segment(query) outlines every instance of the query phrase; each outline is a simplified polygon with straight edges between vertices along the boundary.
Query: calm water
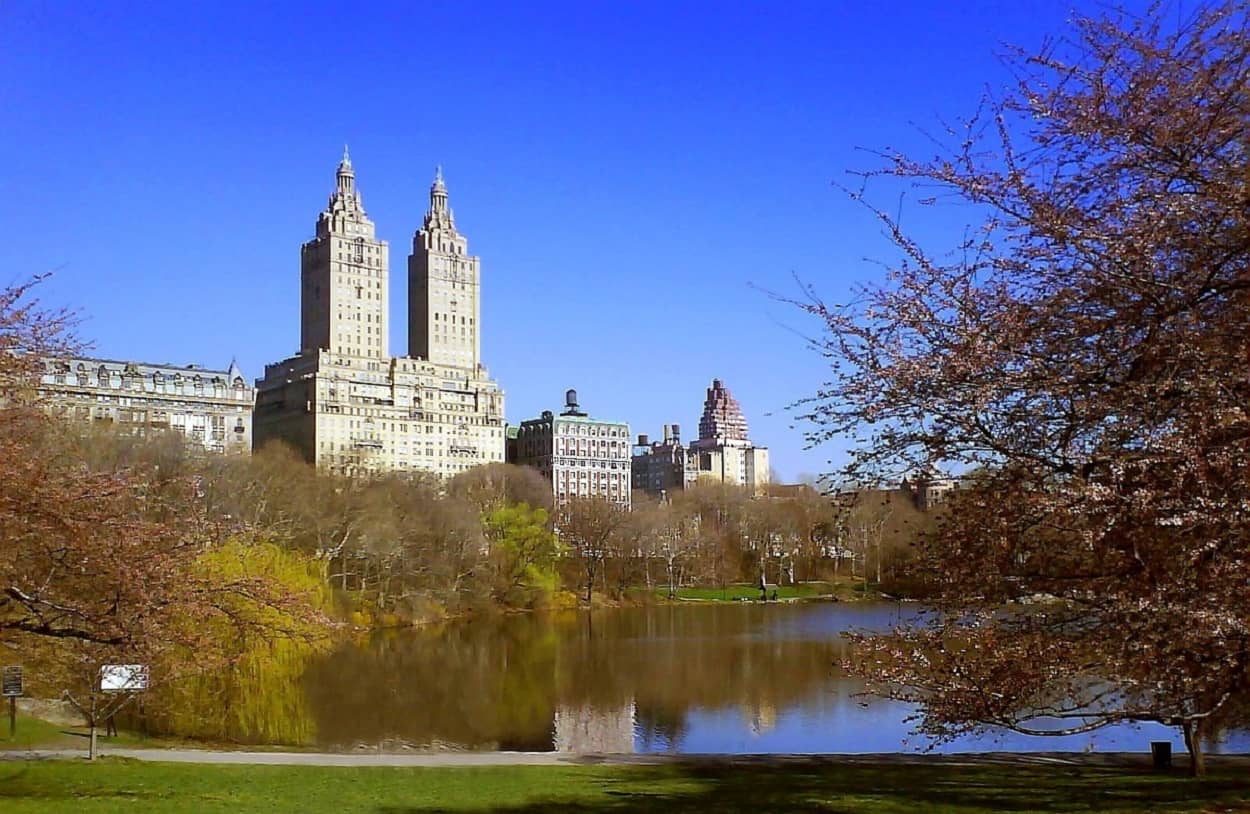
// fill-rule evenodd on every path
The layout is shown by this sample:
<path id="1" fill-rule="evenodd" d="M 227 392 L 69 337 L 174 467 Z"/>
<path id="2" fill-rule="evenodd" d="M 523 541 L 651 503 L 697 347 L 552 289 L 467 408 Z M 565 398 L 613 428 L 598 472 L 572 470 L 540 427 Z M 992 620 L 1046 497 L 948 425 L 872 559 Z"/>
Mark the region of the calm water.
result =
<path id="1" fill-rule="evenodd" d="M 544 751 L 724 753 L 882 752 L 923 750 L 930 744 L 909 734 L 907 705 L 855 697 L 862 687 L 836 667 L 845 650 L 839 634 L 848 629 L 885 629 L 916 609 L 890 604 L 742 605 L 676 606 L 543 616 L 524 615 L 448 626 L 440 630 L 381 635 L 343 647 L 313 663 L 304 673 L 297 708 L 315 742 L 324 747 L 394 749 L 437 747 Z M 996 737 L 969 738 L 941 747 L 941 751 L 1050 751 L 1054 750 L 1147 751 L 1150 740 L 1167 739 L 1182 748 L 1176 731 L 1149 725 L 1108 729 L 1089 735 L 1059 738 L 1032 738 L 1006 733 Z M 1239 736 L 1223 746 L 1227 751 L 1247 751 L 1250 741 Z"/>

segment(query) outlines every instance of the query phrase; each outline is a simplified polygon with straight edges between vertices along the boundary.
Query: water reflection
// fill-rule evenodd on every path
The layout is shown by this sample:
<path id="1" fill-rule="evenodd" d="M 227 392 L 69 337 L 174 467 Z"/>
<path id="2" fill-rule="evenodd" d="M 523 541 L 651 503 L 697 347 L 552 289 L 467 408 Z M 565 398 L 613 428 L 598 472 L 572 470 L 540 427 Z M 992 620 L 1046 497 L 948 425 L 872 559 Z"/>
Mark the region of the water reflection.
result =
<path id="1" fill-rule="evenodd" d="M 884 752 L 921 749 L 930 745 L 911 736 L 907 705 L 858 697 L 861 686 L 836 666 L 846 654 L 843 630 L 884 630 L 917 611 L 908 606 L 832 604 L 786 606 L 745 604 L 665 607 L 545 616 L 514 616 L 449 625 L 439 629 L 379 634 L 313 659 L 299 681 L 304 702 L 298 708 L 321 747 L 340 749 L 458 748 L 536 751 L 730 753 Z M 1176 740 L 1175 731 L 1149 725 L 1111 728 L 1079 737 L 1041 739 L 1007 734 L 962 739 L 942 751 L 1145 750 L 1152 739 Z"/>
<path id="2" fill-rule="evenodd" d="M 635 751 L 636 707 L 632 701 L 616 709 L 604 709 L 586 706 L 562 707 L 555 711 L 553 749 L 558 752 L 581 753 L 631 753 Z"/>
<path id="3" fill-rule="evenodd" d="M 732 711 L 744 731 L 767 732 L 783 711 L 823 699 L 847 702 L 855 687 L 836 670 L 844 645 L 837 635 L 849 627 L 882 627 L 897 619 L 893 606 L 740 606 L 638 608 L 602 613 L 571 613 L 549 617 L 515 616 L 448 626 L 439 630 L 384 635 L 344 647 L 309 667 L 303 682 L 323 745 L 355 748 L 387 741 L 414 746 L 589 751 L 682 750 L 693 712 Z M 600 741 L 602 748 L 580 745 Z"/>

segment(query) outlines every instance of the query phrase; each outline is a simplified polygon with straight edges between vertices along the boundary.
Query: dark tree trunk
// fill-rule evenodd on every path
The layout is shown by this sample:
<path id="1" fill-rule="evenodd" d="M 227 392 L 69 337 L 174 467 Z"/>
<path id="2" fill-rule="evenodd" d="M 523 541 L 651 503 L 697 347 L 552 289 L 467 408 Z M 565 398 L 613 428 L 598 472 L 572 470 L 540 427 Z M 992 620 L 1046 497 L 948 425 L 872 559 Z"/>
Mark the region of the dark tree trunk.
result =
<path id="1" fill-rule="evenodd" d="M 1189 774 L 1194 777 L 1200 777 L 1206 775 L 1205 758 L 1202 751 L 1202 735 L 1200 723 L 1196 723 L 1192 721 L 1185 721 L 1182 725 L 1182 729 L 1186 747 L 1190 757 Z"/>

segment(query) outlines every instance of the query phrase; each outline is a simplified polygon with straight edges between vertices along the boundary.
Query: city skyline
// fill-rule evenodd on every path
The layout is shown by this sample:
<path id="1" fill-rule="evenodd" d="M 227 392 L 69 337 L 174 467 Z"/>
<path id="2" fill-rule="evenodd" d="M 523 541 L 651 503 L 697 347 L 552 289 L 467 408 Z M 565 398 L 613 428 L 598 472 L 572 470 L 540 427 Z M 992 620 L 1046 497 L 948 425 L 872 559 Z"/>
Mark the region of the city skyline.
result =
<path id="1" fill-rule="evenodd" d="M 40 294 L 46 304 L 81 308 L 92 356 L 225 366 L 211 355 L 226 346 L 251 380 L 262 377 L 264 364 L 297 351 L 299 263 L 291 250 L 311 237 L 306 214 L 330 193 L 325 174 L 348 142 L 381 238 L 403 248 L 422 213 L 433 167 L 442 164 L 462 223 L 484 260 L 482 356 L 508 392 L 507 417 L 512 424 L 550 408 L 551 394 L 576 385 L 586 401 L 654 436 L 666 422 L 694 428 L 707 382 L 722 378 L 733 390 L 783 481 L 828 470 L 839 445 L 808 452 L 785 406 L 814 392 L 829 372 L 800 336 L 819 327 L 762 291 L 796 294 L 795 274 L 836 302 L 891 254 L 871 215 L 829 184 L 873 163 L 858 147 L 931 150 L 923 128 L 970 113 L 977 92 L 1009 79 L 996 57 L 1005 41 L 1030 46 L 1064 24 L 1066 6 L 1026 2 L 991 14 L 910 5 L 905 12 L 800 5 L 779 16 L 760 5 L 713 16 L 692 7 L 641 6 L 591 18 L 555 8 L 528 17 L 500 6 L 486 14 L 431 8 L 418 24 L 398 7 L 363 9 L 351 18 L 277 8 L 247 11 L 247 32 L 238 29 L 242 5 L 186 11 L 113 7 L 81 13 L 18 3 L 6 7 L 0 64 L 14 81 L 2 93 L 9 124 L 1 133 L 0 212 L 19 237 L 0 244 L 0 257 L 13 279 L 54 270 Z M 406 348 L 406 281 L 395 274 L 388 337 L 391 348 Z M 408 31 L 436 31 L 410 59 L 403 46 Z M 967 216 L 938 213 L 935 224 L 962 225 Z M 949 245 L 936 226 L 920 230 Z"/>

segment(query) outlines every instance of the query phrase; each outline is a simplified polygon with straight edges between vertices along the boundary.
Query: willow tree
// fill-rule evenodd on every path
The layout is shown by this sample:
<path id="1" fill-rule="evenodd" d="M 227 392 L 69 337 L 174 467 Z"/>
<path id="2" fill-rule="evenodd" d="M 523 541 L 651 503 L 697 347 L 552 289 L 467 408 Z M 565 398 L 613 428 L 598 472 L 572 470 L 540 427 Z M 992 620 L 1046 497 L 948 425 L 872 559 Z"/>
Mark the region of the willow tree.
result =
<path id="1" fill-rule="evenodd" d="M 39 404 L 35 379 L 48 361 L 74 349 L 65 314 L 40 308 L 27 285 L 0 289 L 0 553 L 0 647 L 42 664 L 36 682 L 47 692 L 50 675 L 61 675 L 96 698 L 101 664 L 137 662 L 164 666 L 160 681 L 179 673 L 224 666 L 228 659 L 213 661 L 219 626 L 229 627 L 240 635 L 268 638 L 301 635 L 318 628 L 325 619 L 304 594 L 262 574 L 221 573 L 204 568 L 204 556 L 214 543 L 201 488 L 191 473 L 173 477 L 136 459 L 88 459 L 71 426 L 46 413 Z M 84 704 L 93 732 L 100 704 Z"/>
<path id="2" fill-rule="evenodd" d="M 924 204 L 959 202 L 985 218 L 944 247 L 926 246 L 889 213 L 877 212 L 900 257 L 885 277 L 843 305 L 825 304 L 811 290 L 799 305 L 824 322 L 819 346 L 833 366 L 830 381 L 800 409 L 815 423 L 812 441 L 850 436 L 854 448 L 844 476 L 862 482 L 897 476 L 934 463 L 973 473 L 922 550 L 922 566 L 937 590 L 938 621 L 863 640 L 860 667 L 876 691 L 920 703 L 919 730 L 942 739 L 992 726 L 1040 734 L 1085 732 L 1119 721 L 1154 721 L 1182 728 L 1195 774 L 1202 771 L 1201 744 L 1248 686 L 1250 659 L 1250 152 L 1250 23 L 1244 2 L 1222 2 L 1182 19 L 1158 6 L 1142 17 L 1116 14 L 1076 20 L 1072 38 L 1015 61 L 1019 85 L 983 104 L 975 117 L 949 133 L 954 146 L 929 160 L 886 152 L 883 167 L 865 176 L 865 191 L 888 179 L 923 188 Z M 1002 613 L 1005 604 L 1031 597 L 1029 612 Z"/>

